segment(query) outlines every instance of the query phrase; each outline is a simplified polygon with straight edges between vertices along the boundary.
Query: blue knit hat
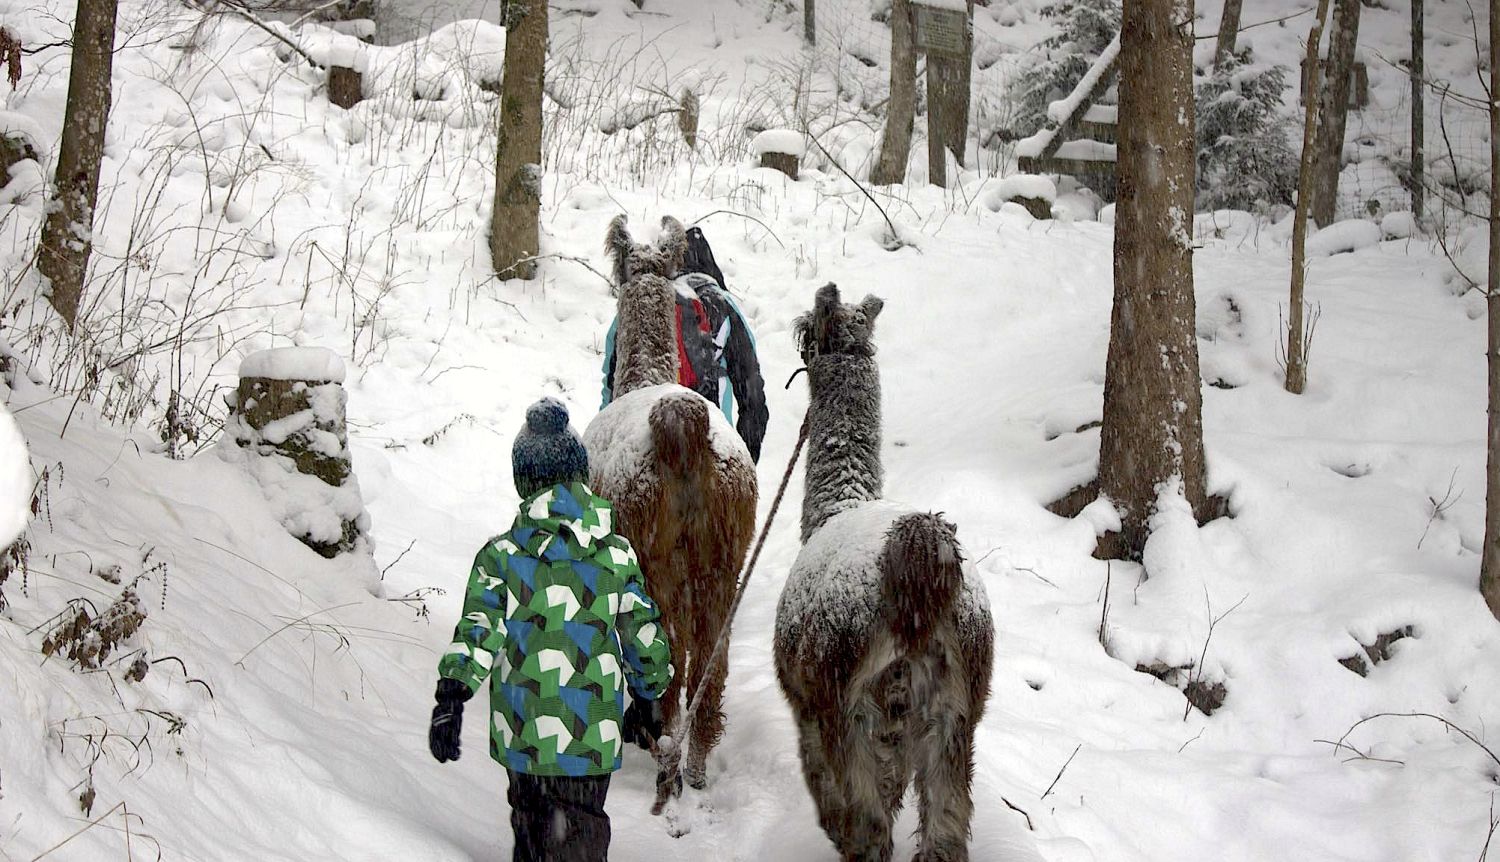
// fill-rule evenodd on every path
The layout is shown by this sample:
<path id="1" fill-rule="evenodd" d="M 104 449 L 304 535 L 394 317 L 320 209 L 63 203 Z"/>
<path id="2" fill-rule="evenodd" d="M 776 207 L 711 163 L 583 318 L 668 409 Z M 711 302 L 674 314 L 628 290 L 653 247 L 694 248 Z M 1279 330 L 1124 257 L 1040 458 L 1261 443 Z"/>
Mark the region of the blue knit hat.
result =
<path id="1" fill-rule="evenodd" d="M 523 499 L 543 489 L 559 483 L 584 482 L 588 480 L 588 462 L 587 453 L 579 437 L 569 426 L 569 414 L 564 404 L 554 398 L 546 397 L 528 407 L 525 425 L 515 439 L 512 452 L 514 481 L 516 489 Z"/>

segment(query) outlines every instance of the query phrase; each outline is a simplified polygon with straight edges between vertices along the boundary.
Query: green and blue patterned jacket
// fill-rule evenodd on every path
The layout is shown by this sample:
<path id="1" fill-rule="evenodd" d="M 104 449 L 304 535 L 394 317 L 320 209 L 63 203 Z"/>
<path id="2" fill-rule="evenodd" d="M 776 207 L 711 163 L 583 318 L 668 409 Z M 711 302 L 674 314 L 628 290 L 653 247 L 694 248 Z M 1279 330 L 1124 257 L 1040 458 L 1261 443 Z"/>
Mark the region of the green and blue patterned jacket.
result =
<path id="1" fill-rule="evenodd" d="M 488 542 L 475 557 L 462 613 L 451 647 L 439 663 L 440 676 L 461 681 L 476 693 L 488 676 L 491 684 L 491 756 L 509 769 L 537 776 L 593 776 L 610 774 L 621 765 L 621 726 L 626 682 L 636 697 L 658 699 L 673 676 L 668 647 L 657 609 L 647 594 L 636 556 L 628 541 L 613 531 L 611 505 L 580 483 L 554 485 L 524 500 L 510 531 Z"/>

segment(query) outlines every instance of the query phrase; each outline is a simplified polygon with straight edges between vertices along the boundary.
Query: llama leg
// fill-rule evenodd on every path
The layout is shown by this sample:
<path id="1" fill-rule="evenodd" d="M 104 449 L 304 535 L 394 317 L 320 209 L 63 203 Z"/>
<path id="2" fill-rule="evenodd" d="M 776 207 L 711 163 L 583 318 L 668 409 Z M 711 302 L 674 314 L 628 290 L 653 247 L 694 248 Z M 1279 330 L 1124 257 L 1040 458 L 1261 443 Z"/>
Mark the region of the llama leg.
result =
<path id="1" fill-rule="evenodd" d="M 940 718 L 925 727 L 917 742 L 916 782 L 919 796 L 921 842 L 913 862 L 967 862 L 972 805 L 973 749 L 974 725 L 969 721 Z"/>
<path id="2" fill-rule="evenodd" d="M 856 718 L 850 724 L 845 743 L 842 789 L 846 807 L 843 820 L 844 845 L 840 848 L 846 862 L 888 862 L 892 855 L 893 771 L 892 759 L 881 734 L 873 734 Z M 899 806 L 899 791 L 894 794 Z"/>
<path id="3" fill-rule="evenodd" d="M 724 718 L 721 708 L 727 673 L 727 653 L 711 668 L 706 667 L 706 653 L 698 655 L 694 662 L 694 687 L 703 686 L 702 698 L 689 733 L 691 743 L 685 769 L 685 780 L 692 787 L 703 790 L 706 786 L 706 760 L 709 753 L 718 743 L 723 734 Z"/>
<path id="4" fill-rule="evenodd" d="M 720 635 L 727 636 L 724 627 L 728 621 L 733 587 L 733 579 L 710 575 L 703 581 L 713 589 L 706 594 L 701 592 L 694 596 L 693 609 L 696 614 L 695 620 L 693 665 L 688 684 L 693 696 L 698 696 L 697 688 L 702 687 L 700 703 L 689 732 L 690 745 L 685 766 L 685 780 L 692 787 L 703 790 L 706 786 L 706 759 L 722 737 L 724 726 L 724 716 L 721 709 L 727 674 L 728 658 L 727 643 L 723 655 L 710 667 L 708 663 Z"/>
<path id="5" fill-rule="evenodd" d="M 828 758 L 821 729 L 814 718 L 804 715 L 798 721 L 800 758 L 805 780 L 818 812 L 820 826 L 842 854 L 844 844 L 842 829 L 845 815 L 839 785 L 839 781 Z"/>

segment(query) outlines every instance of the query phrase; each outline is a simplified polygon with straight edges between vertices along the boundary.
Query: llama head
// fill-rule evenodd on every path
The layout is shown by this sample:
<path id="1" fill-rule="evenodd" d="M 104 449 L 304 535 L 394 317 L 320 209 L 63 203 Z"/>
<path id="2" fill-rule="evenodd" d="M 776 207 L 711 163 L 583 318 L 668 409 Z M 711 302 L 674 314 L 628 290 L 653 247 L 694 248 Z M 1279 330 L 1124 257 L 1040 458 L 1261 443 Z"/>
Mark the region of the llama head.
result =
<path id="1" fill-rule="evenodd" d="M 627 217 L 621 213 L 610 222 L 606 238 L 606 253 L 612 258 L 614 287 L 616 293 L 635 276 L 649 273 L 668 279 L 675 277 L 681 270 L 688 246 L 684 227 L 675 217 L 665 216 L 661 219 L 662 233 L 654 244 L 635 243 L 626 228 Z"/>
<path id="2" fill-rule="evenodd" d="M 883 299 L 869 294 L 857 304 L 841 303 L 839 291 L 835 284 L 829 283 L 818 290 L 812 310 L 799 316 L 793 323 L 794 338 L 805 363 L 820 355 L 841 354 L 870 357 L 874 355 L 873 331 L 874 323 L 883 307 Z"/>

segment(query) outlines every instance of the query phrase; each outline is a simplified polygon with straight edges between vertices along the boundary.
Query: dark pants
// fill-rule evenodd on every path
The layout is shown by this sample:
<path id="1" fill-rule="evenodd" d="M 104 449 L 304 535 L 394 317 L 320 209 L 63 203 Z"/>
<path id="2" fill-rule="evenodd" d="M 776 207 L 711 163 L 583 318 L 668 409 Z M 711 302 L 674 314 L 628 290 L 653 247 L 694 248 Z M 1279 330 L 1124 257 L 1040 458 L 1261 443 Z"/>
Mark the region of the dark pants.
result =
<path id="1" fill-rule="evenodd" d="M 537 777 L 509 770 L 508 798 L 515 839 L 514 862 L 606 862 L 611 837 L 610 820 L 604 809 L 610 776 L 584 777 Z"/>

